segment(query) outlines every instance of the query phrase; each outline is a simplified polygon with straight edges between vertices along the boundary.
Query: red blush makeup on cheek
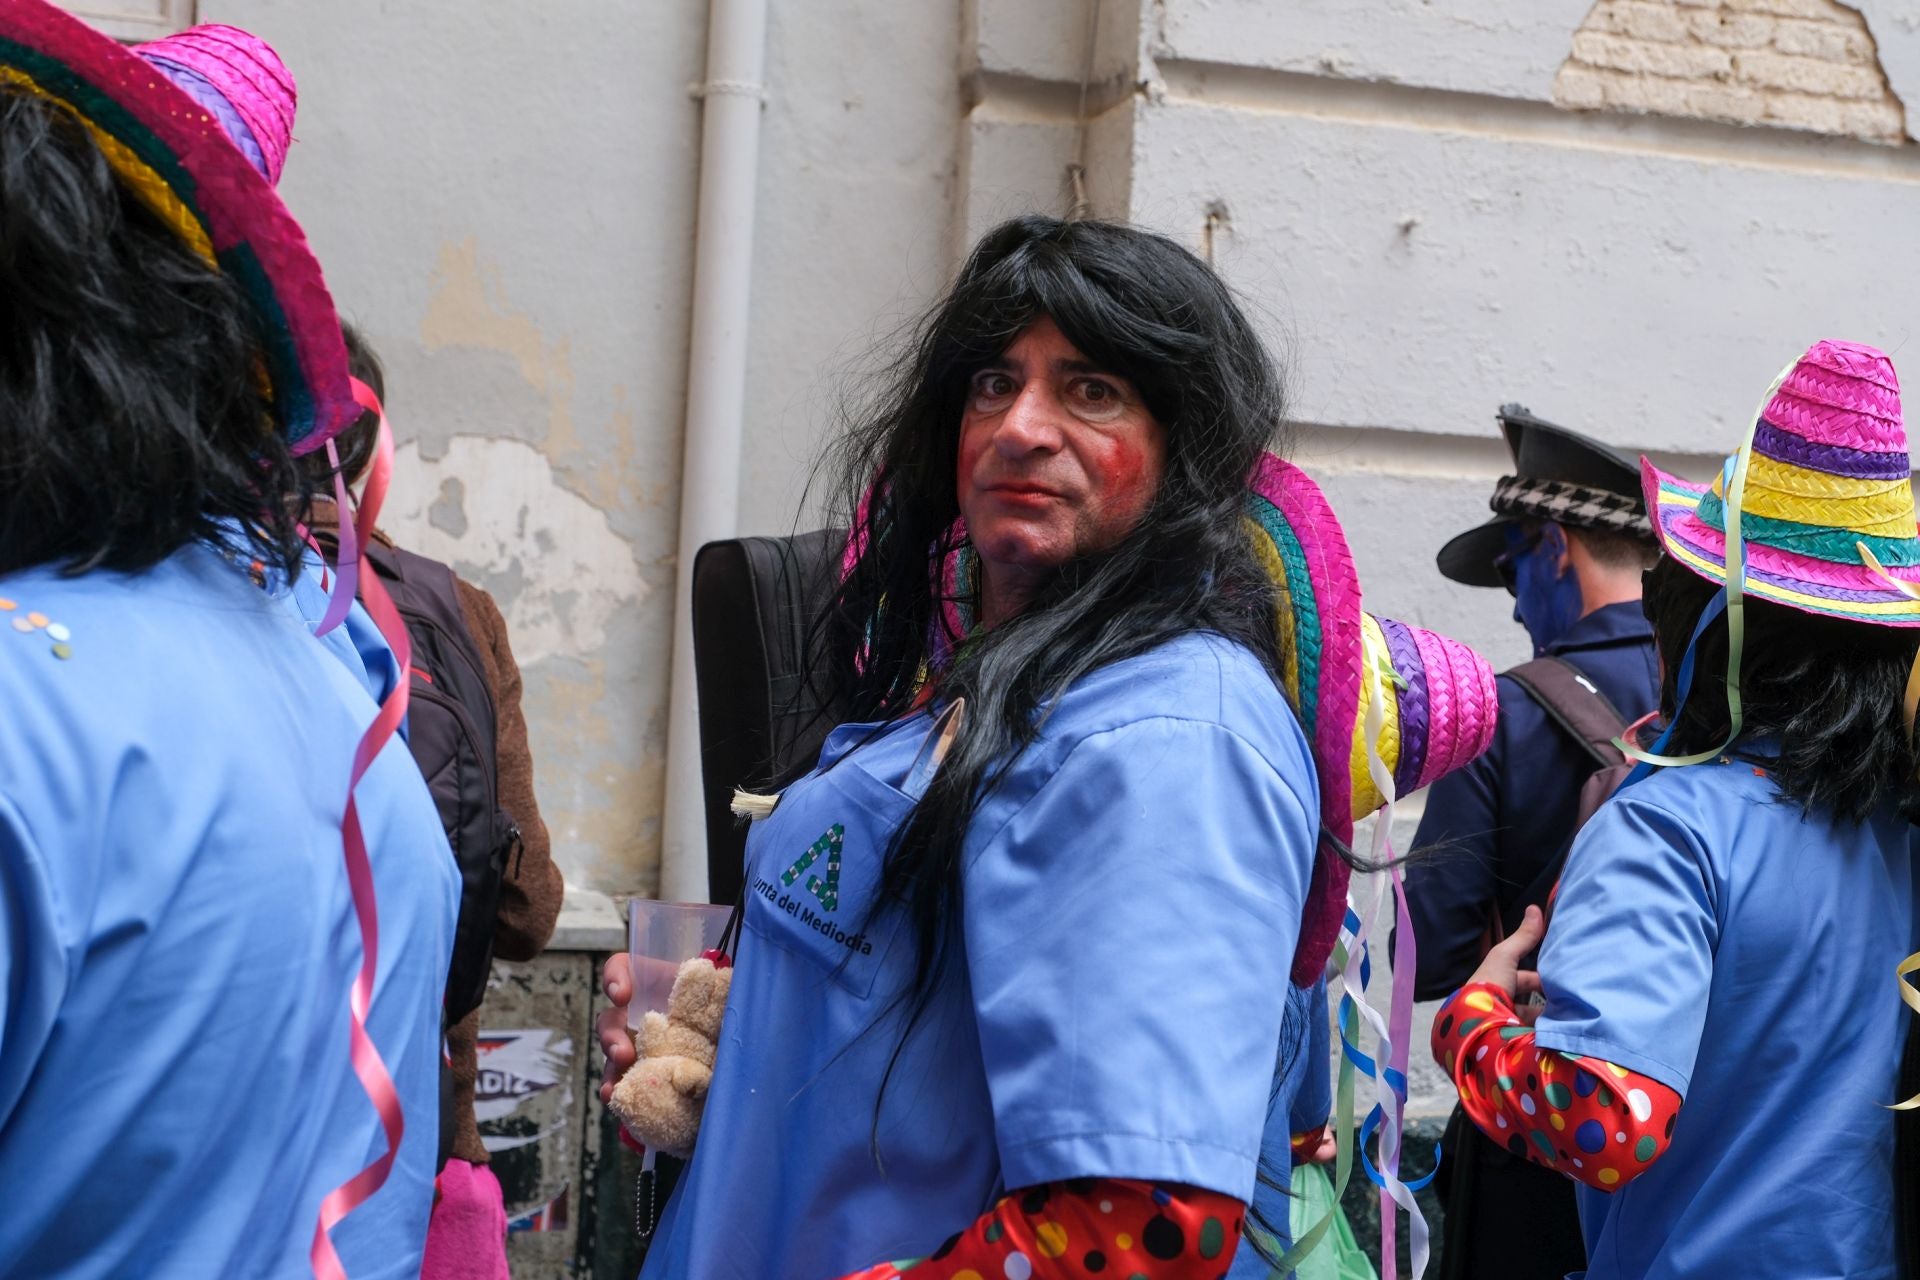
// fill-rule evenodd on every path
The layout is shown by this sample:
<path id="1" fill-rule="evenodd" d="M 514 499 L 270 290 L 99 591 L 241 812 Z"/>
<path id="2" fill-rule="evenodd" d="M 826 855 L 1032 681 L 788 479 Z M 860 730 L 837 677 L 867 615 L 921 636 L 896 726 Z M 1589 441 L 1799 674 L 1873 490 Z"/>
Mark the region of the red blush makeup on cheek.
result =
<path id="1" fill-rule="evenodd" d="M 1105 504 L 1109 509 L 1145 505 L 1137 501 L 1145 484 L 1147 461 L 1144 451 L 1135 443 L 1127 440 L 1114 440 L 1099 452 L 1095 460 L 1095 469 L 1100 488 L 1107 496 Z"/>

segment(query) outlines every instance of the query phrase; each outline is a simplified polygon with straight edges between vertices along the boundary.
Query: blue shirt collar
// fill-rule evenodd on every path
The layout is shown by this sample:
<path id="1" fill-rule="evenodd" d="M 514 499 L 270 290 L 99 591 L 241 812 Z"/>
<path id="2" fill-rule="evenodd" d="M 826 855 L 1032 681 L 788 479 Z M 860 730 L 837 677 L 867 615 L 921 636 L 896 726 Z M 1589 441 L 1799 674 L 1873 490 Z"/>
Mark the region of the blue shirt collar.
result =
<path id="1" fill-rule="evenodd" d="M 1652 641 L 1652 631 L 1639 601 L 1627 601 L 1603 606 L 1585 615 L 1564 634 L 1547 647 L 1548 654 L 1562 654 L 1623 643 Z"/>

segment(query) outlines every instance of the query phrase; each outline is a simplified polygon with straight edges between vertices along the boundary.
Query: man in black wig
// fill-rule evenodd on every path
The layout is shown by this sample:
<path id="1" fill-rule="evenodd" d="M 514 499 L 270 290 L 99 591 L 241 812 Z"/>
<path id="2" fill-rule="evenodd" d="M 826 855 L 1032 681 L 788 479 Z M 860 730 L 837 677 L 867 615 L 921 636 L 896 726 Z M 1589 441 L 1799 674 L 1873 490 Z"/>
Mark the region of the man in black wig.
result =
<path id="1" fill-rule="evenodd" d="M 1325 986 L 1291 980 L 1319 839 L 1317 768 L 1283 684 L 1277 583 L 1257 557 L 1246 514 L 1251 479 L 1284 420 L 1274 363 L 1220 279 L 1190 252 L 1163 237 L 1107 223 L 1025 217 L 989 232 L 919 328 L 884 390 L 841 443 L 842 513 L 853 529 L 838 590 L 820 620 L 822 702 L 848 709 L 812 773 L 787 789 L 748 840 L 743 927 L 697 1144 L 653 1240 L 644 1276 L 890 1277 L 921 1256 L 913 1277 L 1147 1275 L 1167 1280 L 1267 1273 L 1286 1250 L 1290 1133 L 1325 1121 Z M 612 1075 L 635 1059 L 619 1007 L 600 1023 Z M 608 969 L 609 995 L 624 1002 L 632 986 L 622 957 Z"/>

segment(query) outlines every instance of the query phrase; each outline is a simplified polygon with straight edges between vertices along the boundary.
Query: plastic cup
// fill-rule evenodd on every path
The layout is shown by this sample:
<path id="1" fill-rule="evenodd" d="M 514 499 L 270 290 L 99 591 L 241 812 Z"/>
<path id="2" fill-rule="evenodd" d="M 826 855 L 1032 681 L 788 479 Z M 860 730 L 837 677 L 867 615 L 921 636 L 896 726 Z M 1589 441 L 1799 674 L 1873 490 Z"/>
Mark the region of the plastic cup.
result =
<path id="1" fill-rule="evenodd" d="M 628 1026 L 637 1030 L 646 1011 L 665 1011 L 679 964 L 718 946 L 732 907 L 720 904 L 662 902 L 649 899 L 632 899 L 629 911 L 629 952 L 635 989 L 628 1007 Z"/>

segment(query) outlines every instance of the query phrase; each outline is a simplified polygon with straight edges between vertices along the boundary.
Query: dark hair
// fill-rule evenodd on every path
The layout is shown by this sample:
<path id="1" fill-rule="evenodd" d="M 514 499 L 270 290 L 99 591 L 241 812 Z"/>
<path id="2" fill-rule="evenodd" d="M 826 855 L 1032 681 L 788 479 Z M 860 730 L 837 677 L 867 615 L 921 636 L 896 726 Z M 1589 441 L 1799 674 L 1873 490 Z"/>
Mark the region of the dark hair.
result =
<path id="1" fill-rule="evenodd" d="M 1744 719 L 1740 742 L 1769 739 L 1767 770 L 1785 800 L 1845 820 L 1859 823 L 1890 802 L 1909 821 L 1920 820 L 1920 782 L 1916 782 L 1916 754 L 1904 724 L 1902 694 L 1920 642 L 1920 632 L 1816 616 L 1750 596 L 1746 597 L 1741 687 Z M 1675 708 L 1677 672 L 1702 611 L 1723 588 L 1665 557 L 1649 573 L 1642 601 L 1663 660 L 1662 715 L 1677 722 L 1670 755 L 1707 750 L 1725 738 L 1729 721 L 1726 692 L 1727 625 L 1724 614 L 1706 626 L 1695 650 L 1691 691 L 1684 707 Z"/>
<path id="2" fill-rule="evenodd" d="M 73 574 L 100 568 L 132 572 L 151 567 L 192 541 L 224 538 L 221 521 L 236 520 L 257 558 L 296 574 L 301 563 L 297 528 L 309 492 L 273 419 L 260 379 L 263 345 L 256 313 L 236 283 L 196 255 L 125 188 L 70 109 L 17 90 L 0 88 L 0 495 L 0 574 L 52 563 Z"/>
<path id="3" fill-rule="evenodd" d="M 1582 544 L 1594 561 L 1605 568 L 1621 570 L 1646 570 L 1656 563 L 1661 554 L 1659 544 L 1650 536 L 1642 536 L 1616 531 L 1568 525 L 1565 529 L 1570 538 Z"/>
<path id="4" fill-rule="evenodd" d="M 981 239 L 949 293 L 925 316 L 874 404 L 852 426 L 837 453 L 841 508 L 863 550 L 820 621 L 832 704 L 856 721 L 883 720 L 906 713 L 924 676 L 950 649 L 935 642 L 945 596 L 934 571 L 955 548 L 957 452 L 963 403 L 972 377 L 1044 316 L 1092 362 L 1131 383 L 1166 434 L 1161 487 L 1136 527 L 1114 547 L 1065 564 L 1018 615 L 968 637 L 937 674 L 942 698 L 965 697 L 968 715 L 942 767 L 891 843 L 873 910 L 902 907 L 917 948 L 904 1040 L 926 1007 L 957 921 L 961 847 L 976 809 L 1038 735 L 1046 706 L 1089 672 L 1201 630 L 1241 643 L 1277 672 L 1276 589 L 1260 568 L 1241 522 L 1247 481 L 1260 456 L 1280 434 L 1284 408 L 1280 379 L 1264 346 L 1222 282 L 1194 255 L 1165 237 L 1114 224 L 1033 216 L 1005 222 Z"/>
<path id="5" fill-rule="evenodd" d="M 339 463 L 338 470 L 350 485 L 357 482 L 372 460 L 378 440 L 379 415 L 369 409 L 333 439 Z M 384 368 L 377 353 L 357 327 L 342 319 L 341 327 L 351 375 L 367 385 L 380 400 L 385 400 Z M 322 448 L 300 458 L 300 464 L 308 479 L 323 497 L 331 490 L 335 468 Z"/>

